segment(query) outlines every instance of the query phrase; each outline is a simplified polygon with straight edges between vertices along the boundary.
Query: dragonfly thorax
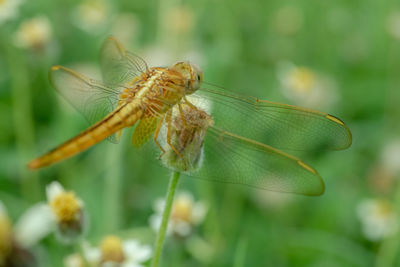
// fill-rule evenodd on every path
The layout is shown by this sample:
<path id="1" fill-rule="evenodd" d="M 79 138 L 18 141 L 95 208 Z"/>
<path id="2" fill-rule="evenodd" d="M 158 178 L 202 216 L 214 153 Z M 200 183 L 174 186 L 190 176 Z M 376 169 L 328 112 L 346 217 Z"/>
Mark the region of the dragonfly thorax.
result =
<path id="1" fill-rule="evenodd" d="M 140 99 L 142 102 L 143 109 L 146 110 L 145 114 L 151 116 L 164 114 L 166 112 L 173 106 L 181 101 L 184 96 L 194 93 L 200 86 L 203 76 L 202 72 L 199 68 L 192 64 L 184 62 L 179 62 L 168 68 L 157 67 L 151 68 L 131 83 L 133 86 L 124 90 L 120 97 L 121 100 L 130 101 L 136 99 Z"/>

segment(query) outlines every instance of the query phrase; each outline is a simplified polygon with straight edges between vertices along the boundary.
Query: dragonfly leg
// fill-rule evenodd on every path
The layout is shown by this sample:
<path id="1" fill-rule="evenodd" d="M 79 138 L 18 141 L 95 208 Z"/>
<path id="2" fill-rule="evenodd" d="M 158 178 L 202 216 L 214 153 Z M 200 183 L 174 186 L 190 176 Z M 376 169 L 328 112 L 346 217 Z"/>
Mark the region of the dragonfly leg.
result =
<path id="1" fill-rule="evenodd" d="M 177 93 L 179 91 L 175 89 L 167 85 L 168 86 L 163 86 L 159 84 L 157 84 L 159 89 L 159 94 L 162 95 L 164 94 L 164 91 L 168 91 L 173 93 Z"/>
<path id="2" fill-rule="evenodd" d="M 186 104 L 192 108 L 198 111 L 198 108 L 193 104 L 185 97 L 183 99 L 185 103 Z"/>
<path id="3" fill-rule="evenodd" d="M 179 111 L 181 118 L 183 124 L 185 128 L 188 128 L 189 127 L 186 121 L 183 110 L 181 104 L 178 104 Z"/>
<path id="4" fill-rule="evenodd" d="M 179 157 L 180 157 L 184 165 L 184 170 L 187 170 L 187 165 L 185 160 L 181 153 L 177 150 L 171 142 L 171 130 L 172 132 L 171 125 L 172 127 L 171 120 L 172 110 L 169 110 L 167 114 L 166 113 L 167 131 L 167 143 L 171 148 L 177 155 Z"/>
<path id="5" fill-rule="evenodd" d="M 163 89 L 167 91 L 169 91 L 173 93 L 177 93 L 181 92 L 177 89 L 172 87 L 173 86 L 168 85 L 166 86 L 164 86 Z"/>
<path id="6" fill-rule="evenodd" d="M 160 115 L 159 112 L 156 111 L 153 107 L 149 106 L 148 109 L 149 113 L 150 111 L 151 116 L 156 117 Z"/>
<path id="7" fill-rule="evenodd" d="M 165 150 L 164 149 L 158 141 L 157 138 L 158 140 L 159 133 L 162 125 L 163 119 L 162 117 L 158 122 L 157 127 L 154 133 L 153 139 L 155 143 L 158 147 L 160 149 L 161 153 L 159 157 L 160 160 L 161 158 L 165 153 Z"/>

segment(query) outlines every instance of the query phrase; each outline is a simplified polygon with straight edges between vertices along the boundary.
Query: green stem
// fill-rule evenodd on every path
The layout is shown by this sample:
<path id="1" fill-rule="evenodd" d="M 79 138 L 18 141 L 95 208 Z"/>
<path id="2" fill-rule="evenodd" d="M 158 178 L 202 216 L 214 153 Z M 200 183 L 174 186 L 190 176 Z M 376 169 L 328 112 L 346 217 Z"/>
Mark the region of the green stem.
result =
<path id="1" fill-rule="evenodd" d="M 166 199 L 165 207 L 163 213 L 161 225 L 156 239 L 154 255 L 151 265 L 151 267 L 157 267 L 159 264 L 162 251 L 163 245 L 168 224 L 169 218 L 171 213 L 173 201 L 177 186 L 180 176 L 180 172 L 173 172 L 172 176 L 170 180 L 168 189 Z"/>

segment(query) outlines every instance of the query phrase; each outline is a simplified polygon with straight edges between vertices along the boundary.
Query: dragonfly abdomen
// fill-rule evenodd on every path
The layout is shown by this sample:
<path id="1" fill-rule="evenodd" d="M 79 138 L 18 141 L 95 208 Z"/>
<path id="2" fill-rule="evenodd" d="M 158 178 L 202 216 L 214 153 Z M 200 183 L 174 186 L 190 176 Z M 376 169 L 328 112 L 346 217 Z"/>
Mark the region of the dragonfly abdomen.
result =
<path id="1" fill-rule="evenodd" d="M 98 143 L 109 136 L 122 129 L 135 123 L 143 114 L 140 102 L 136 101 L 127 103 L 121 106 L 116 110 L 111 113 L 102 120 L 61 145 L 40 157 L 31 161 L 28 165 L 29 168 L 36 169 L 54 164 L 55 163 L 70 157 L 79 153 Z"/>

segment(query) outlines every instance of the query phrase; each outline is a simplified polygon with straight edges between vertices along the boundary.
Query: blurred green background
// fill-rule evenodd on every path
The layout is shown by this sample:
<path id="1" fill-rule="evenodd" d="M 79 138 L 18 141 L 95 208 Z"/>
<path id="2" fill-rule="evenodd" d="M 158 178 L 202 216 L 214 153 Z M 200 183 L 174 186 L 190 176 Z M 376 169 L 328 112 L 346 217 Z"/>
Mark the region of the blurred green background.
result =
<path id="1" fill-rule="evenodd" d="M 0 197 L 14 223 L 32 204 L 45 200 L 45 186 L 55 179 L 82 198 L 90 218 L 90 228 L 86 238 L 96 245 L 106 234 L 117 234 L 123 238 L 134 237 L 147 244 L 152 244 L 155 236 L 149 226 L 154 201 L 165 194 L 168 185 L 169 171 L 162 167 L 152 153 L 145 149 L 135 150 L 130 144 L 131 130 L 126 130 L 119 145 L 103 142 L 78 156 L 35 173 L 25 168 L 28 161 L 80 132 L 88 125 L 83 117 L 55 92 L 48 82 L 48 69 L 55 64 L 70 66 L 91 77 L 99 77 L 98 56 L 102 42 L 110 35 L 114 35 L 129 50 L 143 57 L 151 66 L 172 64 L 179 60 L 189 60 L 203 68 L 205 80 L 233 90 L 273 101 L 304 106 L 333 114 L 346 122 L 353 134 L 353 145 L 349 150 L 306 155 L 306 161 L 319 171 L 326 184 L 326 193 L 318 198 L 275 193 L 239 186 L 208 182 L 184 177 L 179 186 L 193 194 L 196 200 L 206 203 L 208 211 L 204 221 L 186 238 L 168 238 L 161 266 L 400 266 L 400 234 L 397 228 L 400 221 L 400 138 L 399 134 L 400 96 L 400 5 L 398 1 L 302 1 L 287 0 L 263 1 L 259 0 L 241 1 L 50 1 L 42 0 L 30 1 L 2 0 L 0 4 Z M 38 255 L 40 266 L 62 266 L 63 258 L 77 250 L 74 246 L 65 246 L 50 235 L 31 249 Z"/>

